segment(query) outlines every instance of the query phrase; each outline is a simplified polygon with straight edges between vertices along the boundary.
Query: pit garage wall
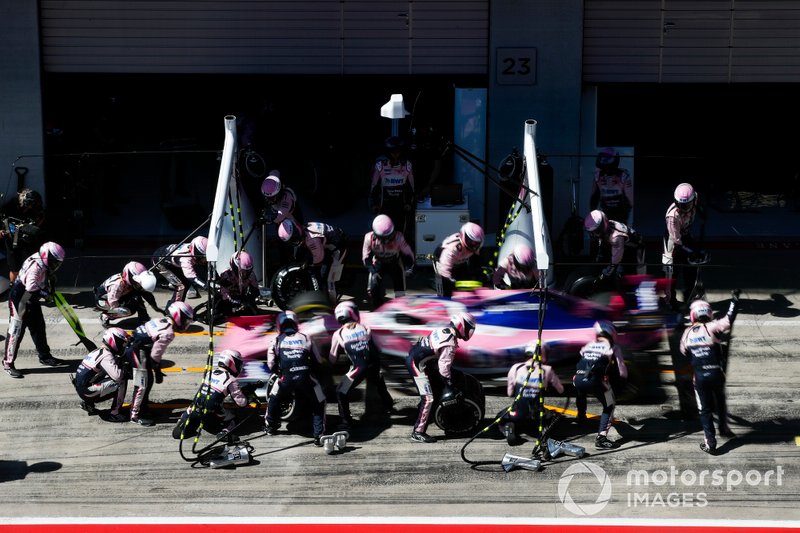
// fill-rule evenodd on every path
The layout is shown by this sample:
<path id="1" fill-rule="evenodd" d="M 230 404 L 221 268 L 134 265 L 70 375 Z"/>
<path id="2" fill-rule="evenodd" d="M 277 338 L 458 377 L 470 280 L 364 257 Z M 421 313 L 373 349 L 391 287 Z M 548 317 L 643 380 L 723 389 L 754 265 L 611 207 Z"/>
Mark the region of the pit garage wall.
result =
<path id="1" fill-rule="evenodd" d="M 26 185 L 44 193 L 43 159 L 39 157 L 43 152 L 43 138 L 39 50 L 38 15 L 36 2 L 13 0 L 0 0 L 0 19 L 2 26 L 0 33 L 0 194 L 5 196 L 0 203 L 4 203 L 9 195 L 16 192 L 17 177 L 11 165 L 27 167 Z M 17 159 L 20 154 L 34 156 Z"/>
<path id="2" fill-rule="evenodd" d="M 581 152 L 580 138 L 581 124 L 581 71 L 583 16 L 583 2 L 558 0 L 492 0 L 490 4 L 489 95 L 488 162 L 496 167 L 515 146 L 522 152 L 525 119 L 536 119 L 536 145 L 538 154 L 577 154 Z M 556 235 L 569 215 L 570 197 L 569 177 L 578 175 L 578 161 L 565 157 L 549 158 L 555 172 L 553 199 L 544 198 L 543 203 L 553 202 L 553 224 L 549 231 Z M 487 189 L 487 228 L 494 229 L 504 221 L 509 204 L 497 187 L 489 185 Z M 589 118 L 592 122 L 586 129 L 594 131 L 593 112 Z"/>

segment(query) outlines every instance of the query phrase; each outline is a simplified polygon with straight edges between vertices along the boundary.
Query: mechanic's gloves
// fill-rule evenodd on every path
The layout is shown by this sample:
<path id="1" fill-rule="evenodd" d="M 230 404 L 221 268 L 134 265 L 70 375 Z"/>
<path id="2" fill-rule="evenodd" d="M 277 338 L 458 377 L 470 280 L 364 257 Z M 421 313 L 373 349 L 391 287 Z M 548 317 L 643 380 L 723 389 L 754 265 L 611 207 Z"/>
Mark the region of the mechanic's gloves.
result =
<path id="1" fill-rule="evenodd" d="M 461 391 L 456 388 L 453 384 L 452 379 L 447 378 L 445 381 L 445 385 L 440 403 L 444 406 L 448 406 L 457 403 L 461 400 L 462 396 Z"/>
<path id="2" fill-rule="evenodd" d="M 729 320 L 732 324 L 735 319 L 738 312 L 739 302 L 740 289 L 734 289 L 731 294 L 731 300 L 727 314 Z"/>
<path id="3" fill-rule="evenodd" d="M 602 274 L 603 277 L 610 277 L 614 275 L 616 270 L 616 269 L 615 265 L 608 265 L 603 269 Z"/>

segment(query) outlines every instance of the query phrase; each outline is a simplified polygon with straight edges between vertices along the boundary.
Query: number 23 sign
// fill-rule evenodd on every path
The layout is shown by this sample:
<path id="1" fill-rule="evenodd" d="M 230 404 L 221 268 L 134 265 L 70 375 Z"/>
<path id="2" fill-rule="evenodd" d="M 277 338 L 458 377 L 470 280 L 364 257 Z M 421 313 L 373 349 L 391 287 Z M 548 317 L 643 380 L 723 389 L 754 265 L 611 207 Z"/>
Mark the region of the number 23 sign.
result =
<path id="1" fill-rule="evenodd" d="M 497 48 L 496 65 L 496 76 L 498 85 L 536 85 L 536 48 Z"/>

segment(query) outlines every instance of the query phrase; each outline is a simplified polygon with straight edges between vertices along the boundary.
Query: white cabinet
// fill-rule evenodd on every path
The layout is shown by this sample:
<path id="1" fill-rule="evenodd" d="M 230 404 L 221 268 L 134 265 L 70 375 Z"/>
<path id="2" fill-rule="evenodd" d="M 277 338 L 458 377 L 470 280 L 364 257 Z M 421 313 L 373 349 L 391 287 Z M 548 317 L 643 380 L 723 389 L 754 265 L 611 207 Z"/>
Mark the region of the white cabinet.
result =
<path id="1" fill-rule="evenodd" d="M 415 249 L 417 265 L 431 265 L 431 260 L 425 257 L 433 253 L 446 237 L 459 231 L 462 225 L 470 220 L 470 215 L 467 203 L 445 206 L 431 207 L 429 197 L 424 202 L 418 203 L 415 218 Z"/>

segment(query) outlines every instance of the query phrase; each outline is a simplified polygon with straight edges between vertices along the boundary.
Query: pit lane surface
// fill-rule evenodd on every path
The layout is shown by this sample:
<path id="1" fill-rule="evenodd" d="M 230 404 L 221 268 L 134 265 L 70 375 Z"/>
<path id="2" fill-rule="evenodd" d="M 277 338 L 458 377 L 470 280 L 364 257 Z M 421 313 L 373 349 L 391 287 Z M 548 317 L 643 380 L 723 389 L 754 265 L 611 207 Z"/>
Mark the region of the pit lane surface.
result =
<path id="1" fill-rule="evenodd" d="M 533 441 L 512 447 L 492 431 L 474 440 L 464 452 L 471 465 L 460 458 L 466 438 L 448 439 L 432 424 L 429 432 L 441 439 L 435 444 L 413 443 L 409 438 L 418 400 L 401 369 L 387 376 L 398 411 L 389 416 L 369 414 L 353 432 L 344 452 L 330 455 L 312 445 L 309 420 L 290 425 L 291 432 L 267 437 L 258 430 L 263 409 L 245 425 L 254 463 L 232 469 L 201 468 L 183 460 L 171 432 L 178 415 L 199 387 L 210 339 L 197 324 L 190 335 L 180 335 L 167 351 L 165 383 L 155 386 L 151 395 L 158 421 L 155 427 L 107 423 L 82 411 L 67 377 L 85 353 L 55 308 L 45 308 L 52 354 L 72 362 L 69 368 L 40 367 L 28 335 L 23 341 L 17 364 L 26 377 L 17 381 L 2 373 L 0 404 L 0 516 L 8 519 L 68 517 L 76 522 L 97 517 L 170 517 L 200 520 L 218 517 L 356 517 L 369 518 L 416 517 L 457 521 L 490 517 L 627 519 L 646 518 L 760 520 L 800 520 L 797 504 L 800 487 L 800 412 L 796 406 L 798 371 L 796 348 L 800 337 L 800 300 L 793 281 L 787 279 L 785 288 L 743 286 L 743 307 L 735 327 L 727 390 L 735 439 L 720 439 L 720 455 L 712 457 L 698 450 L 702 435 L 698 421 L 683 419 L 680 409 L 692 400 L 685 394 L 688 375 L 675 372 L 667 341 L 648 353 L 630 354 L 643 378 L 640 398 L 618 406 L 612 438 L 623 440 L 619 450 L 594 451 L 595 424 L 578 425 L 570 421 L 574 402 L 567 404 L 567 416 L 554 428 L 553 435 L 587 448 L 584 458 L 561 457 L 536 472 L 523 470 L 504 472 L 499 463 L 505 452 L 528 457 Z M 487 383 L 487 422 L 509 403 L 503 387 Z M 76 303 L 76 309 L 89 336 L 98 341 L 101 329 L 95 312 Z M 709 300 L 723 306 L 733 285 L 722 282 L 709 290 Z M 62 289 L 69 302 L 85 302 L 87 288 Z M 352 404 L 355 417 L 365 414 L 364 394 Z M 336 403 L 328 403 L 329 428 L 338 422 Z M 566 398 L 548 398 L 548 405 L 565 408 Z M 191 455 L 192 439 L 184 442 L 184 454 Z M 590 400 L 589 413 L 599 413 L 598 404 Z M 159 290 L 158 299 L 162 304 L 167 294 Z"/>

